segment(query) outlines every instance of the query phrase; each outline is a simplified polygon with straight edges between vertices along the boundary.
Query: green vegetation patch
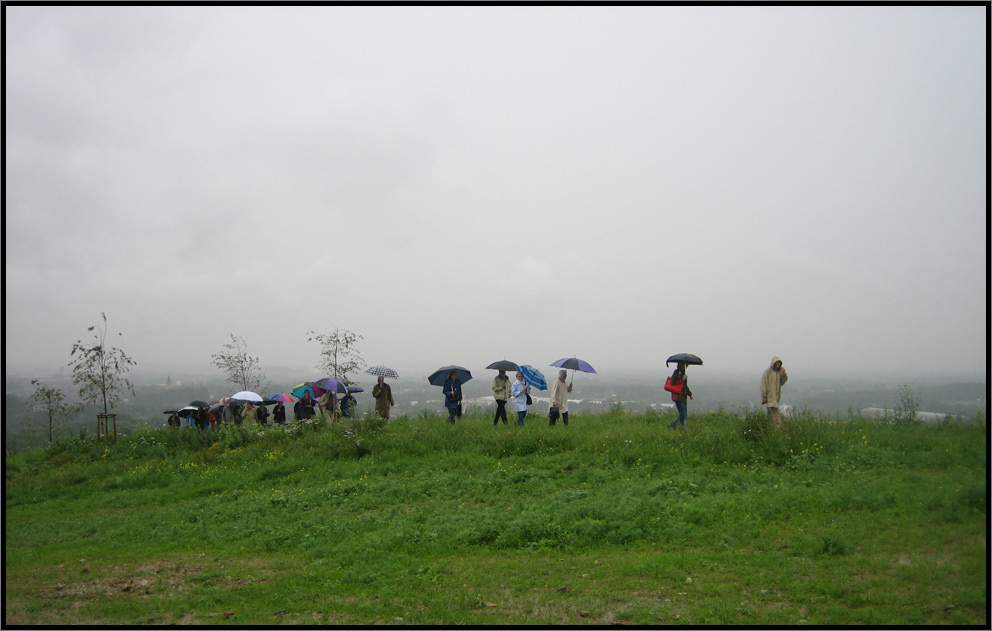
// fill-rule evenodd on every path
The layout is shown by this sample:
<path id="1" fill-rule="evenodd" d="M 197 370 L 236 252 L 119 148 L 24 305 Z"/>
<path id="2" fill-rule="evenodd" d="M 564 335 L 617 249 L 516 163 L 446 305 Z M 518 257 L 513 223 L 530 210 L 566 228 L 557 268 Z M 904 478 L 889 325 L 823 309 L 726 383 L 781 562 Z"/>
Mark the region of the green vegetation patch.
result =
<path id="1" fill-rule="evenodd" d="M 455 426 L 430 418 L 387 423 L 371 418 L 332 425 L 318 422 L 284 428 L 199 430 L 185 427 L 142 431 L 114 445 L 76 438 L 5 458 L 6 622 L 31 625 L 99 624 L 412 624 L 869 625 L 986 624 L 986 426 L 984 418 L 952 425 L 920 426 L 796 417 L 782 431 L 768 427 L 762 415 L 719 413 L 690 418 L 690 432 L 668 430 L 664 414 L 577 414 L 569 426 L 493 427 L 486 418 L 467 415 Z"/>

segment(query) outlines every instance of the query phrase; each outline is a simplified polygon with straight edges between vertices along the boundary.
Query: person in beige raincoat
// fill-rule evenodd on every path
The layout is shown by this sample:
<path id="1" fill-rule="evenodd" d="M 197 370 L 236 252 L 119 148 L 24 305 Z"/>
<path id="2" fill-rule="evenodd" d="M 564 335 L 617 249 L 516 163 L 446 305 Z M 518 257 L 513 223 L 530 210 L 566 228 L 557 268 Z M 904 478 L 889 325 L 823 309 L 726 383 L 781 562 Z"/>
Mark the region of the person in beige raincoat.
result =
<path id="1" fill-rule="evenodd" d="M 773 420 L 777 427 L 781 428 L 780 404 L 781 388 L 789 379 L 780 357 L 776 356 L 772 358 L 770 367 L 764 371 L 760 385 L 760 391 L 763 405 L 766 405 L 769 418 Z"/>
<path id="2" fill-rule="evenodd" d="M 337 420 L 337 401 L 335 392 L 327 389 L 318 400 L 318 404 L 322 411 L 326 421 L 329 423 Z"/>
<path id="3" fill-rule="evenodd" d="M 250 401 L 245 403 L 245 409 L 242 415 L 242 425 L 246 427 L 254 427 L 259 425 L 257 417 L 257 413 L 252 402 Z"/>
<path id="4" fill-rule="evenodd" d="M 572 392 L 572 385 L 565 383 L 567 372 L 566 370 L 560 370 L 557 378 L 553 383 L 551 389 L 551 397 L 549 407 L 549 426 L 555 426 L 557 420 L 560 415 L 564 425 L 567 426 L 569 421 L 568 404 L 568 399 L 567 395 Z"/>
<path id="5" fill-rule="evenodd" d="M 510 397 L 512 385 L 509 378 L 506 374 L 506 370 L 500 369 L 493 381 L 492 389 L 497 406 L 493 424 L 496 426 L 501 418 L 504 425 L 508 424 L 506 409 L 506 403 Z"/>

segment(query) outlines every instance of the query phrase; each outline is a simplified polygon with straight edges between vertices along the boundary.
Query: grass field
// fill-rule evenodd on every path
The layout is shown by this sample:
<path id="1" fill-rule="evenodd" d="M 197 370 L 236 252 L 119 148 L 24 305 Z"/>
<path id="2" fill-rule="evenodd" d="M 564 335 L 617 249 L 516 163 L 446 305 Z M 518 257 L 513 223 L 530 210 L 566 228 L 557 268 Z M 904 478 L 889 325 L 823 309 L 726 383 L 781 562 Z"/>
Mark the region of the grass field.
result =
<path id="1" fill-rule="evenodd" d="M 546 418 L 532 413 L 526 427 L 493 426 L 487 417 L 465 416 L 456 426 L 428 416 L 386 424 L 375 419 L 266 429 L 146 429 L 113 444 L 78 438 L 5 458 L 5 623 L 9 625 L 284 625 L 288 624 L 503 625 L 987 625 L 987 426 L 984 418 L 934 425 L 794 417 L 783 431 L 767 427 L 762 414 L 723 412 L 689 415 L 689 432 L 669 430 L 667 414 L 575 414 L 570 427 L 547 427 Z"/>

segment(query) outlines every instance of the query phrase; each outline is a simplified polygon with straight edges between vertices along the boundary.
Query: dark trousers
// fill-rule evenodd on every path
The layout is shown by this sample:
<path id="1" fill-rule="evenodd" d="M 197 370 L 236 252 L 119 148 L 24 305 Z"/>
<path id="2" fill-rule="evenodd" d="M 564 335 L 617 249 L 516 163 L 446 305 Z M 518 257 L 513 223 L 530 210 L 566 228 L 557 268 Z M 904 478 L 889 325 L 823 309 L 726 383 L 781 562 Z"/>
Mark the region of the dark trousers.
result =
<path id="1" fill-rule="evenodd" d="M 497 425 L 501 418 L 504 424 L 508 424 L 506 409 L 507 400 L 498 400 L 497 398 L 496 402 L 497 406 L 496 413 L 494 420 L 494 425 Z"/>
<path id="2" fill-rule="evenodd" d="M 447 420 L 451 423 L 455 423 L 457 418 L 461 418 L 461 405 L 460 401 L 457 407 L 448 407 L 449 416 Z"/>

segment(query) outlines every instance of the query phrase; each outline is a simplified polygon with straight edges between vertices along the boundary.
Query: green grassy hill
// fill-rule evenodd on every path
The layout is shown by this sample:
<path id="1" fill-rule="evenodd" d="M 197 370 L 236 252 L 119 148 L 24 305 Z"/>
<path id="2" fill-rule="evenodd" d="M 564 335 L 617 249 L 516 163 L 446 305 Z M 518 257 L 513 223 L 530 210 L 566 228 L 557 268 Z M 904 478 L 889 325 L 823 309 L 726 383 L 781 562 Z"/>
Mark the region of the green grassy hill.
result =
<path id="1" fill-rule="evenodd" d="M 323 624 L 358 625 L 796 625 L 987 625 L 987 426 L 983 415 L 966 422 L 900 425 L 856 419 L 841 423 L 801 414 L 780 431 L 767 426 L 761 413 L 690 412 L 688 432 L 668 430 L 669 414 L 575 414 L 569 427 L 552 427 L 535 411 L 525 427 L 493 426 L 487 417 L 469 415 L 453 426 L 426 415 L 401 421 L 320 422 L 283 428 L 141 429 L 113 444 L 80 437 L 5 457 L 5 624 L 10 625 L 252 625 Z"/>

